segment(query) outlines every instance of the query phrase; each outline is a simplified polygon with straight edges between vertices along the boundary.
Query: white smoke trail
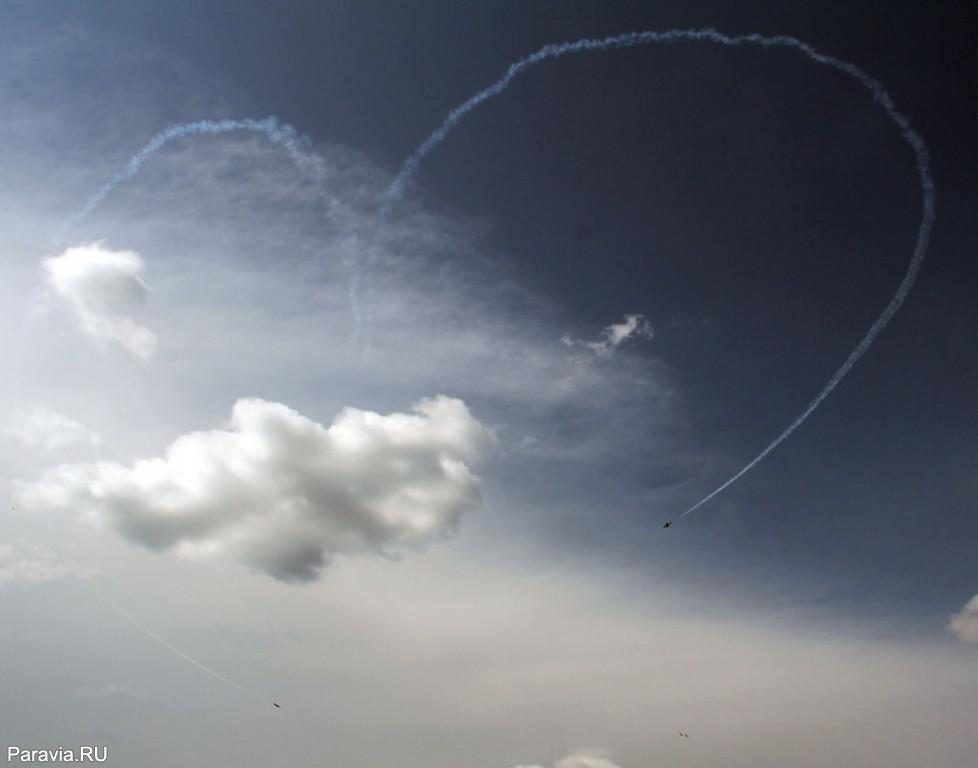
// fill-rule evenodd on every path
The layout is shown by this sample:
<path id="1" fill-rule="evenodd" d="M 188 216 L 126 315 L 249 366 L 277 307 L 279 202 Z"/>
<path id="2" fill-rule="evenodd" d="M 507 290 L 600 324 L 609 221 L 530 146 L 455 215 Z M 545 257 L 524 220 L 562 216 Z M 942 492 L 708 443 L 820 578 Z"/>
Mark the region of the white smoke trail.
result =
<path id="1" fill-rule="evenodd" d="M 318 158 L 303 151 L 297 130 L 273 116 L 260 119 L 251 118 L 212 120 L 204 120 L 170 126 L 157 134 L 135 154 L 130 158 L 127 164 L 92 194 L 81 208 L 67 216 L 58 227 L 50 239 L 53 246 L 63 245 L 66 234 L 89 217 L 120 184 L 135 177 L 147 161 L 167 144 L 181 138 L 229 133 L 243 131 L 263 133 L 272 143 L 284 148 L 292 161 L 300 172 L 316 174 Z M 359 304 L 360 266 L 358 258 L 351 262 L 352 272 L 349 296 L 358 339 L 360 335 L 361 315 Z M 31 323 L 29 319 L 20 335 L 24 337 L 28 334 Z"/>
<path id="2" fill-rule="evenodd" d="M 750 471 L 795 431 L 836 387 L 865 353 L 900 308 L 916 279 L 926 254 L 930 233 L 935 216 L 935 187 L 930 171 L 929 153 L 925 143 L 903 114 L 899 112 L 882 84 L 853 63 L 820 52 L 798 39 L 790 36 L 765 36 L 757 34 L 727 35 L 711 28 L 684 30 L 648 31 L 548 45 L 512 64 L 501 78 L 451 111 L 444 120 L 408 157 L 388 189 L 381 205 L 381 216 L 386 217 L 399 200 L 425 157 L 441 143 L 474 108 L 505 91 L 516 77 L 532 66 L 546 60 L 584 52 L 598 52 L 654 44 L 667 44 L 681 42 L 708 42 L 731 47 L 750 46 L 794 49 L 816 63 L 839 71 L 853 78 L 868 90 L 914 152 L 922 195 L 922 212 L 913 253 L 903 278 L 889 302 L 850 354 L 803 411 L 760 453 L 730 478 L 683 512 L 679 517 L 684 517 L 711 500 Z"/>
<path id="3" fill-rule="evenodd" d="M 108 596 L 100 584 L 94 578 L 90 579 L 83 576 L 80 582 L 90 587 L 99 599 L 116 613 L 132 625 L 178 657 L 221 682 L 266 704 L 274 702 L 255 691 L 223 675 L 190 656 L 145 626 L 115 601 Z M 72 562 L 50 541 L 47 545 L 61 556 L 61 562 Z M 13 509 L 16 502 L 15 497 L 8 494 L 7 499 L 8 506 Z M 88 571 L 94 574 L 97 569 L 82 569 Z"/>
<path id="4" fill-rule="evenodd" d="M 241 119 L 205 120 L 171 126 L 157 134 L 129 160 L 125 167 L 116 173 L 93 194 L 81 209 L 69 215 L 56 230 L 52 238 L 55 244 L 62 242 L 65 234 L 92 214 L 96 209 L 118 185 L 137 176 L 144 163 L 171 141 L 184 137 L 212 135 L 241 131 L 262 132 L 272 143 L 283 146 L 300 171 L 307 166 L 307 157 L 301 150 L 297 132 L 289 125 L 280 123 L 274 115 L 260 120 L 249 118 Z"/>
<path id="5" fill-rule="evenodd" d="M 68 232 L 88 218 L 120 184 L 135 177 L 147 161 L 168 143 L 181 138 L 244 131 L 263 133 L 272 143 L 283 147 L 299 171 L 306 173 L 316 173 L 317 159 L 304 152 L 297 131 L 272 115 L 260 120 L 252 118 L 213 120 L 204 120 L 171 126 L 158 133 L 131 158 L 126 165 L 94 192 L 80 209 L 68 215 L 61 223 L 50 238 L 52 248 L 62 245 Z M 13 377 L 17 377 L 24 348 L 39 310 L 39 301 L 44 293 L 39 291 L 29 306 L 28 312 L 15 339 L 11 368 Z M 360 265 L 359 260 L 353 260 L 352 267 L 351 286 L 349 296 L 356 329 L 356 337 L 360 338 L 361 314 L 359 305 Z M 8 385 L 8 389 L 13 389 L 15 385 Z"/>
<path id="6" fill-rule="evenodd" d="M 260 694 L 228 678 L 205 665 L 182 651 L 157 634 L 147 628 L 117 603 L 107 596 L 101 587 L 95 582 L 94 589 L 96 594 L 104 603 L 142 632 L 180 658 L 218 680 L 246 694 L 254 697 L 266 704 L 272 702 Z"/>

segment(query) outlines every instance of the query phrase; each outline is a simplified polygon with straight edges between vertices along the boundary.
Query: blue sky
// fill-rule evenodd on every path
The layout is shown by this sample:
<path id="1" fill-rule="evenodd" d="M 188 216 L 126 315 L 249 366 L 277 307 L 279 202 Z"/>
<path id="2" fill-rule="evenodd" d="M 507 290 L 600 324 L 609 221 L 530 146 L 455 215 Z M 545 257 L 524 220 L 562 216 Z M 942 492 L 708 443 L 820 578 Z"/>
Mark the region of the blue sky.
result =
<path id="1" fill-rule="evenodd" d="M 195 4 L 14 2 L 0 13 L 2 288 L 7 369 L 0 398 L 5 513 L 0 531 L 0 654 L 8 670 L 0 699 L 3 747 L 108 743 L 111 765 L 298 764 L 599 768 L 651 765 L 965 765 L 975 752 L 975 527 L 974 184 L 962 24 L 919 6 L 881 17 L 859 9 L 819 8 L 536 4 Z M 511 62 L 551 41 L 706 24 L 730 33 L 792 34 L 877 76 L 931 147 L 939 207 L 930 253 L 907 303 L 860 364 L 801 428 L 740 483 L 689 516 L 677 516 L 755 456 L 810 401 L 891 297 L 912 253 L 921 200 L 911 151 L 861 87 L 790 52 L 675 46 L 582 56 L 539 65 L 474 113 L 431 154 L 387 218 L 377 208 L 399 165 L 451 109 L 501 76 Z M 293 151 L 253 129 L 172 140 L 80 220 L 55 233 L 154 136 L 172 124 L 275 116 Z"/>

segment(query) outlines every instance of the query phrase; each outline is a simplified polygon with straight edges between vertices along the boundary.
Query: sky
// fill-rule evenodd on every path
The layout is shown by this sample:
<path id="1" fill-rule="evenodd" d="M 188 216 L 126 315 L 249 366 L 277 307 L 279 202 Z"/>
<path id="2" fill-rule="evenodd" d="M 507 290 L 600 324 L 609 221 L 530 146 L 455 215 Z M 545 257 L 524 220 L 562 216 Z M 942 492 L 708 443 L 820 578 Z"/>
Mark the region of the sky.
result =
<path id="1" fill-rule="evenodd" d="M 0 7 L 0 297 L 4 371 L 0 386 L 0 748 L 108 747 L 108 765 L 570 768 L 973 765 L 978 749 L 977 407 L 975 70 L 963 5 L 641 3 L 193 2 L 15 0 Z M 630 32 L 711 26 L 727 34 L 791 35 L 876 77 L 929 147 L 938 206 L 925 262 L 905 304 L 847 378 L 790 437 L 741 480 L 687 516 L 679 516 L 753 459 L 807 406 L 892 298 L 913 252 L 923 199 L 910 146 L 860 83 L 791 51 L 687 42 L 570 56 L 529 67 L 500 95 L 478 106 L 427 155 L 393 204 L 387 192 L 403 163 L 452 111 L 543 45 Z"/>

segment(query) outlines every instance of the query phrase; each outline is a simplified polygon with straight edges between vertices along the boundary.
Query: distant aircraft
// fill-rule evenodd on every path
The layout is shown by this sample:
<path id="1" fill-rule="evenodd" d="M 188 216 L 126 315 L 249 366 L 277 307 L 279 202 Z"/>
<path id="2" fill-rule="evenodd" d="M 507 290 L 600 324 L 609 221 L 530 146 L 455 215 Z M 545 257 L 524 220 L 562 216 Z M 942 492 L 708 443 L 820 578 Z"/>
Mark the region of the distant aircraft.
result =
<path id="1" fill-rule="evenodd" d="M 662 528 L 668 528 L 672 525 L 672 521 L 670 520 L 671 521 L 666 521 Z"/>
<path id="2" fill-rule="evenodd" d="M 277 708 L 281 708 L 279 704 L 275 702 L 273 702 L 273 706 Z"/>
<path id="3" fill-rule="evenodd" d="M 685 738 L 690 738 L 688 733 L 682 732 L 678 732 L 678 735 Z"/>

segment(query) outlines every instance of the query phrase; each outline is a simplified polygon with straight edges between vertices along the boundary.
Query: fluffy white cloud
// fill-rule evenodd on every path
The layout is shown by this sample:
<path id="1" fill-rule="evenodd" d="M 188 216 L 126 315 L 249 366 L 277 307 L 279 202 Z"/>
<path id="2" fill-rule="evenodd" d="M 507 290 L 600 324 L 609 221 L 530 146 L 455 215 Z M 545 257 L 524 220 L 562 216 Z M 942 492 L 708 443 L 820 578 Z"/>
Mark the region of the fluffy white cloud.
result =
<path id="1" fill-rule="evenodd" d="M 957 613 L 952 616 L 947 628 L 960 640 L 964 642 L 978 644 L 978 595 L 976 595 Z"/>
<path id="2" fill-rule="evenodd" d="M 61 465 L 24 492 L 24 503 L 85 510 L 94 520 L 108 522 L 131 541 L 159 551 L 176 547 L 188 556 L 225 552 L 285 582 L 313 580 L 334 555 L 372 553 L 395 556 L 453 531 L 464 514 L 482 507 L 480 480 L 468 468 L 494 450 L 495 436 L 472 416 L 463 401 L 441 396 L 419 402 L 410 412 L 385 415 L 346 407 L 328 428 L 279 403 L 255 399 L 237 400 L 226 428 L 182 435 L 169 446 L 163 457 L 135 461 L 131 468 L 114 462 Z"/>
<path id="3" fill-rule="evenodd" d="M 47 281 L 57 294 L 72 306 L 84 331 L 100 344 L 115 342 L 138 359 L 147 360 L 155 353 L 156 336 L 147 328 L 137 323 L 131 316 L 146 300 L 148 289 L 141 276 L 144 270 L 144 263 L 139 254 L 133 251 L 114 251 L 104 247 L 101 242 L 66 249 L 61 255 L 45 260 L 44 269 Z"/>
<path id="4" fill-rule="evenodd" d="M 46 452 L 51 452 L 73 447 L 98 446 L 100 442 L 99 435 L 73 419 L 48 408 L 39 406 L 27 410 L 18 410 L 14 411 L 7 425 L 3 427 L 2 432 L 28 447 L 39 449 Z"/>
<path id="5" fill-rule="evenodd" d="M 595 341 L 586 341 L 573 338 L 566 334 L 560 339 L 563 344 L 570 347 L 581 346 L 589 349 L 600 357 L 610 357 L 618 347 L 630 338 L 653 338 L 654 334 L 653 328 L 646 318 L 640 314 L 627 314 L 620 323 L 612 323 L 604 328 L 600 338 Z"/>
<path id="6" fill-rule="evenodd" d="M 620 768 L 618 765 L 603 757 L 578 753 L 558 760 L 553 764 L 553 768 Z M 515 766 L 515 768 L 543 768 L 535 765 L 527 766 Z"/>

